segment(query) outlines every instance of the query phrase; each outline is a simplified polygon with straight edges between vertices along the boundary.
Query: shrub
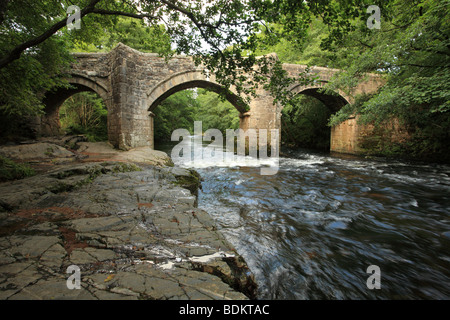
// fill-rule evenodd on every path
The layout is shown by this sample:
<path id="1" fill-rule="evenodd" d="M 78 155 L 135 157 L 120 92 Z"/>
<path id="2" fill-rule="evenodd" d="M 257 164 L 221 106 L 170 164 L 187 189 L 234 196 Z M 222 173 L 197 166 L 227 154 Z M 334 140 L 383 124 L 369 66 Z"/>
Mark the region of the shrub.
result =
<path id="1" fill-rule="evenodd" d="M 23 179 L 23 178 L 35 175 L 35 170 L 26 164 L 22 164 L 16 163 L 10 159 L 6 158 L 0 156 L 0 182 L 19 179 Z"/>

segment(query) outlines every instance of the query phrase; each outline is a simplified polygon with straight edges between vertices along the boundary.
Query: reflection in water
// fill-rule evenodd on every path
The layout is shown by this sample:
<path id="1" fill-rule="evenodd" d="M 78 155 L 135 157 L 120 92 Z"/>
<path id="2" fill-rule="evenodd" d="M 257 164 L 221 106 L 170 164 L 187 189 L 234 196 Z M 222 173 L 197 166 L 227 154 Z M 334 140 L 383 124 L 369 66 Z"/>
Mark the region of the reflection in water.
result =
<path id="1" fill-rule="evenodd" d="M 275 176 L 261 176 L 258 167 L 239 167 L 235 164 L 228 167 L 216 167 L 202 163 L 188 163 L 203 176 L 202 190 L 199 194 L 199 206 L 211 214 L 222 232 L 244 258 L 255 275 L 259 288 L 259 299 L 406 299 L 415 298 L 450 299 L 450 167 L 441 165 L 414 165 L 398 162 L 389 162 L 348 159 L 305 152 L 298 152 L 280 159 L 280 170 Z M 366 285 L 367 278 L 371 275 L 365 272 L 370 265 L 378 265 L 381 270 L 381 290 L 369 290 Z"/>

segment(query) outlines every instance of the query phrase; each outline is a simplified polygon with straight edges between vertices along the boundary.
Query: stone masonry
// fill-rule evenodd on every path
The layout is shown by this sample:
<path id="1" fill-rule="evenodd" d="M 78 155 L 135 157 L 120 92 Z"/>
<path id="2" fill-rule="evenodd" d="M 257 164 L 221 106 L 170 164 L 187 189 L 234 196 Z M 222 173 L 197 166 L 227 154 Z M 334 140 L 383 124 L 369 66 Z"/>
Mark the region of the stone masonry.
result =
<path id="1" fill-rule="evenodd" d="M 107 53 L 74 53 L 76 62 L 72 66 L 70 82 L 74 88 L 70 89 L 61 89 L 47 94 L 45 101 L 46 107 L 46 115 L 42 117 L 38 132 L 43 135 L 55 134 L 59 129 L 59 108 L 66 99 L 75 93 L 83 91 L 94 91 L 102 97 L 108 109 L 108 140 L 114 147 L 125 150 L 145 146 L 154 147 L 153 111 L 159 103 L 172 94 L 181 90 L 197 87 L 207 88 L 219 92 L 224 89 L 214 80 L 214 75 L 207 77 L 200 67 L 196 67 L 191 57 L 183 56 L 175 56 L 168 60 L 153 53 L 142 53 L 120 43 L 116 48 Z M 274 104 L 273 98 L 266 90 L 258 89 L 258 97 L 251 100 L 248 112 L 239 102 L 240 98 L 234 94 L 228 94 L 227 98 L 241 114 L 240 128 L 245 129 L 280 129 L 282 105 Z M 317 67 L 313 67 L 311 72 L 319 75 L 319 80 L 312 86 L 293 85 L 290 89 L 293 93 L 311 95 L 323 102 L 333 111 L 337 111 L 348 102 L 352 102 L 355 94 L 375 92 L 381 85 L 381 79 L 372 74 L 349 95 L 340 92 L 336 95 L 327 95 L 317 91 L 339 70 Z M 348 124 L 345 122 L 339 126 L 332 129 L 331 146 L 332 151 L 351 153 L 357 152 L 357 130 L 348 130 Z M 284 64 L 283 67 L 289 75 L 295 77 L 305 70 L 306 66 L 289 64 Z"/>

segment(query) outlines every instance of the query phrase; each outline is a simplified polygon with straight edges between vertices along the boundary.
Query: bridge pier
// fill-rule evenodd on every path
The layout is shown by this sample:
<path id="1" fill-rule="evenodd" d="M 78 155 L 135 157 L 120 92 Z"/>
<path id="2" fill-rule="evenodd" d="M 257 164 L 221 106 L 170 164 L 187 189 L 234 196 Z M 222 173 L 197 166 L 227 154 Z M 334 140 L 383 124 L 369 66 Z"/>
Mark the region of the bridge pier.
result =
<path id="1" fill-rule="evenodd" d="M 362 151 L 360 147 L 359 140 L 360 135 L 361 127 L 357 122 L 357 118 L 351 117 L 345 121 L 331 128 L 330 151 L 333 152 L 351 154 L 358 154 Z"/>
<path id="2" fill-rule="evenodd" d="M 141 79 L 145 79 L 142 57 L 142 53 L 121 44 L 113 50 L 111 60 L 112 64 L 111 69 L 110 82 L 112 99 L 111 110 L 108 110 L 108 114 L 111 114 L 108 126 L 109 138 L 109 142 L 115 147 L 124 150 L 144 146 L 148 146 L 153 147 L 153 120 L 146 108 L 146 99 L 145 92 L 141 87 L 142 83 Z"/>

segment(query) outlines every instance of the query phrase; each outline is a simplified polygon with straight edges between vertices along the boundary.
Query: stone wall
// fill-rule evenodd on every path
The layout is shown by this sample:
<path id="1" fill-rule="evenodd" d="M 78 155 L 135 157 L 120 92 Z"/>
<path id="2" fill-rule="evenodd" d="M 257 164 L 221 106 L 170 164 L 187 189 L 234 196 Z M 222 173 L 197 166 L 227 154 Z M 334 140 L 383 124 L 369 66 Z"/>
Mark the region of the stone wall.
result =
<path id="1" fill-rule="evenodd" d="M 335 152 L 353 154 L 359 154 L 361 151 L 358 140 L 361 128 L 359 124 L 357 124 L 357 118 L 351 118 L 338 125 L 331 128 L 330 151 Z"/>
<path id="2" fill-rule="evenodd" d="M 395 145 L 402 145 L 411 139 L 411 135 L 405 126 L 401 124 L 397 118 L 393 118 L 388 121 L 386 121 L 382 124 L 375 126 L 373 124 L 361 125 L 360 128 L 358 138 L 358 143 L 361 153 L 377 154 L 381 154 L 388 149 Z"/>

